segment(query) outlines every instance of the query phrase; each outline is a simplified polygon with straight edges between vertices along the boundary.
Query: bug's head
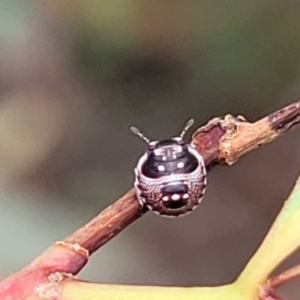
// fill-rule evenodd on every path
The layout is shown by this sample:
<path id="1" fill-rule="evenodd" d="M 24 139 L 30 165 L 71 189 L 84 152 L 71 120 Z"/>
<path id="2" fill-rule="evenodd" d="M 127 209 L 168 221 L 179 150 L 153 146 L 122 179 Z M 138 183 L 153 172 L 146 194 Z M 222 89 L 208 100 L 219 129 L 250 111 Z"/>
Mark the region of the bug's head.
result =
<path id="1" fill-rule="evenodd" d="M 143 174 L 149 178 L 159 178 L 163 176 L 168 176 L 172 174 L 183 174 L 193 172 L 197 168 L 199 164 L 197 159 L 193 153 L 191 153 L 190 148 L 183 138 L 187 130 L 190 128 L 194 121 L 192 118 L 186 124 L 183 130 L 179 136 L 172 138 L 159 141 L 154 141 L 152 142 L 142 134 L 139 130 L 132 126 L 130 130 L 144 140 L 148 144 L 148 148 L 146 153 L 140 161 L 139 166 Z"/>
<path id="2" fill-rule="evenodd" d="M 153 150 L 157 148 L 166 148 L 172 146 L 178 145 L 182 145 L 186 144 L 183 139 L 185 135 L 189 128 L 193 125 L 194 121 L 194 119 L 190 119 L 185 125 L 182 131 L 179 136 L 173 138 L 160 141 L 150 141 L 150 139 L 145 136 L 139 129 L 133 126 L 130 127 L 131 132 L 140 137 L 143 141 L 147 143 L 148 147 L 149 150 Z"/>

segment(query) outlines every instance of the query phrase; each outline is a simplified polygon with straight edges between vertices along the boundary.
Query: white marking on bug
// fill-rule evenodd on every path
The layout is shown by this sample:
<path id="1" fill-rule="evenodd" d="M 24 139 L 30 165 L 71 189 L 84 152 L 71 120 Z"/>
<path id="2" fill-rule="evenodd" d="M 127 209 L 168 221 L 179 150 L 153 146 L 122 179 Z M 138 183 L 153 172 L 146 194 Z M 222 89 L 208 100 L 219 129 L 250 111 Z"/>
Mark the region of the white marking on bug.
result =
<path id="1" fill-rule="evenodd" d="M 180 199 L 180 195 L 178 194 L 173 194 L 171 198 L 173 199 L 171 200 L 175 200 L 175 201 Z"/>
<path id="2" fill-rule="evenodd" d="M 189 195 L 187 193 L 183 195 L 183 199 L 188 199 L 189 197 Z"/>
<path id="3" fill-rule="evenodd" d="M 183 168 L 184 166 L 184 162 L 179 162 L 177 165 L 178 168 Z"/>
<path id="4" fill-rule="evenodd" d="M 161 165 L 159 165 L 158 168 L 159 171 L 165 171 L 165 166 Z"/>
<path id="5" fill-rule="evenodd" d="M 164 201 L 169 201 L 169 197 L 167 196 L 165 196 L 161 199 Z"/>

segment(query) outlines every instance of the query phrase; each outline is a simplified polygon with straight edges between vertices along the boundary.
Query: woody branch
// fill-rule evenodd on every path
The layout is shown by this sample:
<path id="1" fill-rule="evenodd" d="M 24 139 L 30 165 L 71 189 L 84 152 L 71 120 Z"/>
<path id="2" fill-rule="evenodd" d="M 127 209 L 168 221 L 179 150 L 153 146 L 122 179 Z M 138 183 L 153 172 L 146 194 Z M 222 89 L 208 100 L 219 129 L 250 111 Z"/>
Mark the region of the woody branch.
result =
<path id="1" fill-rule="evenodd" d="M 300 125 L 300 100 L 283 108 L 253 123 L 249 123 L 242 117 L 235 117 L 231 115 L 227 115 L 223 118 L 215 118 L 208 122 L 208 124 L 196 130 L 192 137 L 192 142 L 198 151 L 204 158 L 207 167 L 211 167 L 216 164 L 224 164 L 231 165 L 237 161 L 240 157 L 264 144 L 268 143 L 279 137 L 279 136 Z M 141 208 L 136 198 L 134 189 L 131 189 L 122 197 L 113 204 L 100 213 L 97 217 L 85 226 L 66 238 L 64 242 L 70 244 L 78 244 L 89 251 L 89 254 L 93 252 L 112 238 L 128 225 L 148 210 Z"/>

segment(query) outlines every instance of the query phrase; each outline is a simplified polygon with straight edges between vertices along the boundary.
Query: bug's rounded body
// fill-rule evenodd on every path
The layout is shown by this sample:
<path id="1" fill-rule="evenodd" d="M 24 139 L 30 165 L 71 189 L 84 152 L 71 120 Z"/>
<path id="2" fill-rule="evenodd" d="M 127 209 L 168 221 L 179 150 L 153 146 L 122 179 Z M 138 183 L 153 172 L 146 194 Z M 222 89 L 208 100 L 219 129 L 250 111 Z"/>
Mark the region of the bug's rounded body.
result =
<path id="1" fill-rule="evenodd" d="M 168 216 L 178 216 L 189 212 L 196 208 L 201 201 L 206 187 L 206 171 L 204 159 L 192 146 L 184 142 L 182 136 L 172 139 L 149 143 L 149 147 L 145 153 L 139 160 L 135 170 L 135 187 L 138 199 L 141 205 L 145 205 L 151 210 L 161 215 Z"/>

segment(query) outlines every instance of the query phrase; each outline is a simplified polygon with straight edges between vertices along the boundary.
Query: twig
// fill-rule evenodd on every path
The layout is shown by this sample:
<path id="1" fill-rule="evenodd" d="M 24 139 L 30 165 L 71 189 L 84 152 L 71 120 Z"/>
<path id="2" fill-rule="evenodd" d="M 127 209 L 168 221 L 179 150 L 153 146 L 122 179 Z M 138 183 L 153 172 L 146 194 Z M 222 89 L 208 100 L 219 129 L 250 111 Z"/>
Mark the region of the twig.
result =
<path id="1" fill-rule="evenodd" d="M 275 139 L 300 123 L 300 100 L 281 109 L 254 123 L 249 123 L 242 117 L 235 117 L 228 115 L 223 118 L 215 118 L 206 125 L 198 129 L 193 135 L 192 142 L 203 156 L 207 166 L 211 166 L 215 164 L 224 164 L 232 165 L 238 158 L 254 149 Z M 136 199 L 135 193 L 133 189 L 125 194 L 125 195 L 103 211 L 94 219 L 89 223 L 65 239 L 64 242 L 70 244 L 78 244 L 92 253 L 109 240 L 115 236 L 124 228 L 143 214 L 146 210 L 141 211 L 141 207 Z"/>
<path id="2" fill-rule="evenodd" d="M 270 289 L 273 289 L 283 284 L 288 281 L 297 277 L 300 275 L 300 265 L 297 265 L 293 267 L 274 277 L 273 277 L 268 280 L 268 285 Z"/>
<path id="3" fill-rule="evenodd" d="M 61 242 L 56 243 L 45 251 L 44 253 L 28 266 L 0 283 L 0 299 L 9 299 L 13 290 L 14 292 L 14 298 L 20 298 L 31 291 L 36 289 L 37 284 L 49 280 L 49 276 L 55 272 L 68 273 L 75 275 L 81 270 L 88 260 L 88 256 L 116 235 L 127 226 L 146 212 L 146 209 L 140 207 L 135 195 L 135 191 L 132 189 L 122 197 L 103 211 L 95 218 Z M 215 118 L 209 122 L 206 126 L 199 128 L 193 135 L 192 142 L 203 156 L 208 168 L 216 164 L 226 164 L 230 165 L 237 161 L 241 156 L 256 148 L 277 138 L 282 134 L 299 125 L 300 121 L 300 100 L 254 123 L 249 123 L 242 117 L 235 117 L 228 115 L 223 118 Z M 25 285 L 22 289 L 22 281 Z"/>
<path id="4" fill-rule="evenodd" d="M 77 244 L 92 253 L 119 233 L 123 229 L 142 215 L 147 210 L 144 208 L 142 209 L 136 198 L 135 190 L 131 189 L 126 194 L 104 210 L 95 218 L 86 225 L 75 232 L 64 240 L 64 243 L 71 244 Z"/>
<path id="5" fill-rule="evenodd" d="M 235 117 L 228 115 L 223 118 L 225 119 L 217 118 L 213 119 L 205 126 L 197 130 L 193 136 L 193 143 L 197 149 L 204 157 L 207 165 L 218 164 L 226 164 L 231 165 L 237 161 L 240 157 L 264 144 L 268 143 L 272 141 L 296 126 L 300 124 L 300 100 L 283 108 L 254 123 L 249 123 L 242 116 Z"/>
<path id="6" fill-rule="evenodd" d="M 283 299 L 276 295 L 271 291 L 267 290 L 263 290 L 259 296 L 259 299 L 262 300 L 283 300 Z"/>
<path id="7" fill-rule="evenodd" d="M 270 299 L 268 298 L 269 296 L 271 300 L 273 296 L 274 300 L 277 300 L 276 296 L 274 293 L 275 288 L 276 288 L 285 283 L 295 278 L 300 276 L 300 264 L 297 265 L 285 271 L 280 274 L 273 277 L 267 280 L 266 284 L 262 286 L 261 291 L 261 296 L 260 296 L 262 300 L 266 300 Z"/>

